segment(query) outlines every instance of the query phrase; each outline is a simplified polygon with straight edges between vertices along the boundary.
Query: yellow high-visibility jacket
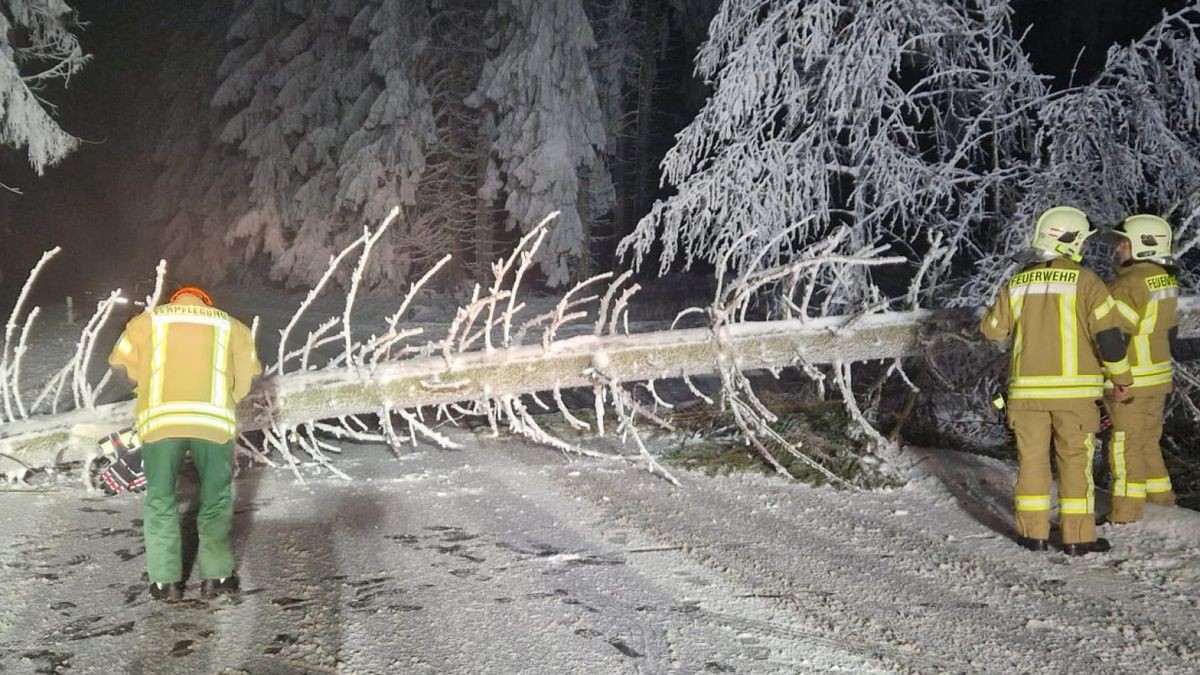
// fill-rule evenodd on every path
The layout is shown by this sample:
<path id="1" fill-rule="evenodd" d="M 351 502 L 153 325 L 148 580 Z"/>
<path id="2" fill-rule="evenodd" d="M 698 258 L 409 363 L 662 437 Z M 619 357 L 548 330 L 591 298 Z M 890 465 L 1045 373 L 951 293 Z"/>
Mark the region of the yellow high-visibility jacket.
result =
<path id="1" fill-rule="evenodd" d="M 1012 335 L 1008 398 L 1010 407 L 1051 409 L 1072 401 L 1101 399 L 1104 393 L 1105 372 L 1115 384 L 1131 385 L 1130 365 L 1124 355 L 1102 363 L 1096 343 L 1098 334 L 1113 328 L 1131 330 L 1099 277 L 1072 260 L 1058 258 L 1028 267 L 1012 277 L 1000 290 L 996 299 L 982 319 L 981 330 L 988 339 L 1000 341 Z M 1116 340 L 1116 352 L 1122 352 L 1119 333 L 1113 332 L 1108 336 Z"/>
<path id="2" fill-rule="evenodd" d="M 1116 279 L 1108 286 L 1120 314 L 1134 326 L 1128 352 L 1135 388 L 1139 394 L 1166 394 L 1172 390 L 1173 368 L 1168 332 L 1177 325 L 1178 280 L 1160 264 L 1148 261 L 1138 261 L 1118 266 Z"/>
<path id="3" fill-rule="evenodd" d="M 137 432 L 144 442 L 171 438 L 197 438 L 224 444 L 236 436 L 236 404 L 249 392 L 252 379 L 262 372 L 250 331 L 245 325 L 222 311 L 205 305 L 196 296 L 184 295 L 176 302 L 158 306 L 130 320 L 109 357 L 109 365 L 124 367 L 127 375 L 135 384 Z"/>

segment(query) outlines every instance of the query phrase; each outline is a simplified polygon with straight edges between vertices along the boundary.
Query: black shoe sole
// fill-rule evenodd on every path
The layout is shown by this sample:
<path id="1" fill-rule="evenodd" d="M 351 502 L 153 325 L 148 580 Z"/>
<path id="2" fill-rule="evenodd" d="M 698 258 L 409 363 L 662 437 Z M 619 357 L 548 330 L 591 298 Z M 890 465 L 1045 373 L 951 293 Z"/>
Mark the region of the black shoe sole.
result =
<path id="1" fill-rule="evenodd" d="M 1023 548 L 1035 552 L 1047 552 L 1049 548 L 1047 540 L 1023 537 L 1017 537 L 1016 543 Z"/>
<path id="2" fill-rule="evenodd" d="M 152 599 L 159 601 L 170 603 L 180 602 L 184 600 L 184 595 L 182 586 L 177 586 L 161 591 L 156 591 L 152 589 L 149 592 Z"/>
<path id="3" fill-rule="evenodd" d="M 1066 555 L 1075 557 L 1082 556 L 1094 553 L 1105 553 L 1111 550 L 1111 545 L 1106 539 L 1098 539 L 1097 541 L 1062 545 L 1062 552 Z"/>

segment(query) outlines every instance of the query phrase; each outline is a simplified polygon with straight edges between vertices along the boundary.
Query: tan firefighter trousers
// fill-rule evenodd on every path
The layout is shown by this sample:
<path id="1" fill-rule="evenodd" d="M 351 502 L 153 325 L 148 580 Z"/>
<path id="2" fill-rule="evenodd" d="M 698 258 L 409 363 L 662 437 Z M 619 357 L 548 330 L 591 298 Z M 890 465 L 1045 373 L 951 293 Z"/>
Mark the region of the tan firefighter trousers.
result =
<path id="1" fill-rule="evenodd" d="M 1095 433 L 1099 426 L 1099 410 L 1092 401 L 1064 402 L 1065 410 L 1009 409 L 1008 417 L 1015 434 L 1018 450 L 1019 468 L 1015 491 L 1016 530 L 1020 536 L 1043 540 L 1049 538 L 1052 479 L 1050 453 L 1052 442 L 1057 463 L 1060 522 L 1063 543 L 1081 543 L 1095 541 L 1094 494 L 1092 467 L 1095 444 Z"/>
<path id="2" fill-rule="evenodd" d="M 1175 497 L 1159 444 L 1162 436 L 1165 394 L 1150 395 L 1138 394 L 1135 389 L 1132 398 L 1119 403 L 1111 398 L 1104 400 L 1113 424 L 1108 455 L 1110 469 L 1113 476 L 1112 488 L 1113 504 L 1108 520 L 1121 523 L 1134 522 L 1141 518 L 1145 501 L 1168 505 L 1175 504 Z"/>

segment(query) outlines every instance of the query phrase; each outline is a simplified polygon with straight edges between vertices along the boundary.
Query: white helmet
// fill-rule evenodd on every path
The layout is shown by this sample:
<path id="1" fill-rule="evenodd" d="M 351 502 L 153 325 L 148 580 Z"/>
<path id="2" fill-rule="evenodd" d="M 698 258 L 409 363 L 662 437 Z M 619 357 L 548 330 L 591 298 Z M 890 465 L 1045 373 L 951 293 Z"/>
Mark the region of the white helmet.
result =
<path id="1" fill-rule="evenodd" d="M 1112 231 L 1127 239 L 1131 246 L 1131 255 L 1133 260 L 1150 260 L 1162 263 L 1170 262 L 1172 254 L 1173 235 L 1170 224 L 1158 215 L 1138 214 L 1127 218 Z"/>
<path id="2" fill-rule="evenodd" d="M 1081 260 L 1084 241 L 1095 232 L 1085 213 L 1077 208 L 1065 206 L 1056 206 L 1042 213 L 1036 222 L 1034 236 L 1030 246 L 1035 249 L 1059 256 L 1067 257 L 1077 262 Z"/>

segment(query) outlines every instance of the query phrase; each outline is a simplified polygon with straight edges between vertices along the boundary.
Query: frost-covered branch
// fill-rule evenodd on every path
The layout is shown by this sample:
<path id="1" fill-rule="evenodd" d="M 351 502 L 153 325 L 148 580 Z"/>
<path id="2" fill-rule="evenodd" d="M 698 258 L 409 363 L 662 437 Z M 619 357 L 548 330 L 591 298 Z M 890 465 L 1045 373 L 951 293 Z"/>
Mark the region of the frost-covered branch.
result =
<path id="1" fill-rule="evenodd" d="M 59 80 L 65 83 L 89 61 L 73 31 L 77 27 L 74 10 L 62 0 L 3 0 L 0 4 L 0 144 L 23 150 L 34 170 L 39 174 L 65 157 L 77 147 L 79 141 L 60 127 L 52 114 L 52 106 L 38 91 L 51 81 Z"/>

